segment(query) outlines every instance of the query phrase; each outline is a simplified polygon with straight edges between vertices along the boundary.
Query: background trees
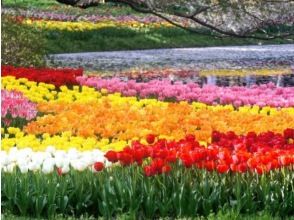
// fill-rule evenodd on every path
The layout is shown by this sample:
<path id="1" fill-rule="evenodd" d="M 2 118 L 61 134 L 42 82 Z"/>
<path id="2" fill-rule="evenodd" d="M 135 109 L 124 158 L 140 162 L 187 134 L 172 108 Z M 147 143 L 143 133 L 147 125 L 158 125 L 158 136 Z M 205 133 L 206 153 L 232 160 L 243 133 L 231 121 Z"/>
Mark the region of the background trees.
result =
<path id="1" fill-rule="evenodd" d="M 218 36 L 231 36 L 245 38 L 270 39 L 275 38 L 293 38 L 294 10 L 294 1 L 288 0 L 200 0 L 108 0 L 108 2 L 113 2 L 127 4 L 135 10 L 140 12 L 153 14 L 162 18 L 175 25 L 193 32 Z M 59 2 L 83 8 L 98 6 L 102 3 L 102 0 L 56 0 Z"/>

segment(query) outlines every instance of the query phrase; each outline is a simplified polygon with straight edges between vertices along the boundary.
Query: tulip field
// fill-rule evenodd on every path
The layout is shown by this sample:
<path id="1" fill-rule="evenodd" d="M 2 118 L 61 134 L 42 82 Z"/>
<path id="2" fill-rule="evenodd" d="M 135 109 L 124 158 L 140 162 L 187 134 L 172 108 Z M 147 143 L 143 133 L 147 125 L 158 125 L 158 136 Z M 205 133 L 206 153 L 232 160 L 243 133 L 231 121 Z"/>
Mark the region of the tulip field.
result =
<path id="1" fill-rule="evenodd" d="M 227 36 L 218 38 L 210 35 L 216 31 L 201 27 L 201 23 L 178 17 L 173 24 L 161 18 L 161 10 L 157 14 L 136 12 L 123 1 L 95 1 L 98 6 L 84 9 L 59 3 L 79 1 L 51 0 L 3 0 L 1 14 L 1 149 L 0 153 L 1 185 L 1 219 L 8 220 L 47 219 L 68 220 L 87 219 L 135 219 L 218 219 L 223 220 L 246 219 L 294 219 L 294 73 L 293 58 L 294 52 L 291 37 L 270 39 Z M 277 23 L 277 28 L 273 28 L 273 32 L 287 28 Z M 197 33 L 191 32 L 192 23 Z M 256 13 L 257 18 L 264 19 Z M 206 1 L 199 1 L 200 5 Z"/>
<path id="2" fill-rule="evenodd" d="M 144 73 L 144 81 L 140 80 L 139 73 L 121 73 L 114 76 L 86 74 L 83 69 L 63 69 L 3 66 L 2 70 L 1 105 L 1 202 L 2 211 L 18 216 L 37 218 L 54 219 L 58 216 L 71 217 L 89 216 L 114 219 L 126 214 L 131 219 L 185 218 L 208 217 L 219 213 L 234 212 L 238 216 L 247 215 L 251 216 L 261 212 L 268 213 L 269 217 L 292 218 L 294 213 L 294 87 L 280 87 L 273 83 L 244 86 L 222 86 L 205 84 L 184 80 L 193 74 L 208 76 L 209 72 L 192 73 L 187 71 L 166 70 L 160 74 L 155 70 Z M 288 75 L 289 70 L 254 70 L 255 74 L 264 76 L 284 72 Z M 218 74 L 224 76 L 229 75 L 228 71 L 220 70 Z M 171 73 L 179 78 L 175 80 L 168 77 Z M 247 75 L 240 71 L 240 77 Z"/>

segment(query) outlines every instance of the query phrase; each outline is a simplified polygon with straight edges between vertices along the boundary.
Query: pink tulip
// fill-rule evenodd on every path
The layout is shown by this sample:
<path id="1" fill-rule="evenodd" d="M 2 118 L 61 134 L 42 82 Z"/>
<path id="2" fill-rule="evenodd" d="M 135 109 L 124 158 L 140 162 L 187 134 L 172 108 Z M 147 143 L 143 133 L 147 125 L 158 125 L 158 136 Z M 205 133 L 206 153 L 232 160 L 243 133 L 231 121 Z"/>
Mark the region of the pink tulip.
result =
<path id="1" fill-rule="evenodd" d="M 110 93 L 119 92 L 126 96 L 133 96 L 138 95 L 142 98 L 153 96 L 157 97 L 159 100 L 163 100 L 167 98 L 175 98 L 176 101 L 199 101 L 208 104 L 232 104 L 237 107 L 243 105 L 253 105 L 277 107 L 290 107 L 294 105 L 294 87 L 284 87 L 286 88 L 277 87 L 272 83 L 261 85 L 253 85 L 250 87 L 235 86 L 231 87 L 221 87 L 214 85 L 205 85 L 202 87 L 195 83 L 191 83 L 185 84 L 181 81 L 176 81 L 173 83 L 168 79 L 156 80 L 152 80 L 148 82 L 142 82 L 138 83 L 133 80 L 123 81 L 119 78 L 105 79 L 97 77 L 87 77 L 85 76 L 76 78 L 80 85 L 92 86 L 99 90 L 103 88 L 107 89 Z"/>

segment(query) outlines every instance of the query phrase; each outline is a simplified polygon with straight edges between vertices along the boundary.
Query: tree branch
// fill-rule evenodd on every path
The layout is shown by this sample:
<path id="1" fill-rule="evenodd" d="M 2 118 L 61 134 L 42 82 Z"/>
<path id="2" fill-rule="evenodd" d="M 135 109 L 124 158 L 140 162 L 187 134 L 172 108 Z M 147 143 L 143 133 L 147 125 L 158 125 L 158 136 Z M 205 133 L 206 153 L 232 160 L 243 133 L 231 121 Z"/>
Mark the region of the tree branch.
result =
<path id="1" fill-rule="evenodd" d="M 269 33 L 266 29 L 270 23 L 270 22 L 274 24 L 273 20 L 282 18 L 283 20 L 275 23 L 286 23 L 286 22 L 294 24 L 294 1 L 284 0 L 277 0 L 241 1 L 229 0 L 225 1 L 221 0 L 106 0 L 109 2 L 122 3 L 127 5 L 136 11 L 143 13 L 149 13 L 157 16 L 174 25 L 175 26 L 191 32 L 204 35 L 208 35 L 216 37 L 221 37 L 228 36 L 240 38 L 249 38 L 263 40 L 288 37 L 294 35 L 292 26 L 289 33 L 277 34 Z M 84 8 L 96 6 L 100 4 L 100 0 L 57 0 L 58 2 L 78 7 Z M 174 17 L 185 19 L 189 21 L 190 27 L 178 22 Z M 201 26 L 210 31 L 211 32 L 202 31 L 198 28 L 192 27 L 193 26 Z M 251 33 L 259 31 L 264 33 L 261 37 Z M 228 30 L 229 25 L 236 25 L 232 27 L 234 31 Z M 255 23 L 249 18 L 255 19 Z M 262 18 L 259 16 L 262 12 Z M 290 18 L 287 20 L 287 16 Z"/>

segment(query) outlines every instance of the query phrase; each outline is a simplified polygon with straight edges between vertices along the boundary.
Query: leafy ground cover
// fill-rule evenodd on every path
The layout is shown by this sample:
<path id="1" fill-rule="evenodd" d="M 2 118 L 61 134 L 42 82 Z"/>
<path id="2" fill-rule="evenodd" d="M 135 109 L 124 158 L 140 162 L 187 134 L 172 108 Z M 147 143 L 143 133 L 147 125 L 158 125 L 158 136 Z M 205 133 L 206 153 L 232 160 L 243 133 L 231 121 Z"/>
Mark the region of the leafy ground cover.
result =
<path id="1" fill-rule="evenodd" d="M 285 170 L 281 172 L 273 172 L 269 175 L 261 175 L 241 174 L 237 175 L 210 173 L 200 170 L 188 170 L 184 168 L 177 167 L 167 175 L 162 175 L 150 178 L 143 176 L 137 165 L 129 167 L 118 167 L 95 174 L 91 172 L 71 172 L 61 176 L 56 173 L 50 174 L 32 173 L 22 174 L 18 171 L 2 175 L 2 208 L 6 210 L 22 216 L 48 217 L 53 218 L 58 214 L 78 217 L 82 215 L 110 218 L 114 216 L 120 216 L 126 213 L 137 218 L 151 219 L 163 217 L 182 218 L 202 216 L 208 216 L 212 213 L 227 213 L 227 210 L 233 210 L 236 216 L 262 212 L 268 213 L 272 216 L 293 216 L 292 202 L 293 200 L 292 187 L 293 172 Z"/>
<path id="2" fill-rule="evenodd" d="M 206 218 L 202 217 L 196 217 L 192 219 L 199 220 L 205 220 L 203 219 L 212 220 L 233 220 L 231 219 L 238 220 L 278 220 L 281 218 L 277 217 L 272 217 L 270 214 L 262 212 L 255 215 L 250 215 L 238 214 L 233 211 L 228 211 L 224 213 L 220 212 L 216 214 L 211 214 L 207 217 Z M 90 220 L 99 220 L 105 219 L 102 217 L 98 218 L 86 216 L 82 216 L 78 218 L 73 217 L 69 217 L 57 216 L 54 218 L 57 220 L 79 220 L 77 219 L 83 220 L 81 219 Z M 22 217 L 6 213 L 2 215 L 2 219 L 13 220 L 27 220 L 28 218 L 26 217 Z M 135 219 L 134 216 L 133 216 L 126 214 L 125 215 L 117 216 L 116 215 L 116 219 L 121 220 L 131 220 Z M 46 218 L 44 218 L 30 218 L 32 220 L 42 220 Z M 175 220 L 180 220 L 184 218 L 182 218 L 175 218 Z M 294 219 L 294 218 L 288 218 L 286 219 L 290 220 Z M 162 219 L 170 219 L 168 218 L 159 218 Z"/>

